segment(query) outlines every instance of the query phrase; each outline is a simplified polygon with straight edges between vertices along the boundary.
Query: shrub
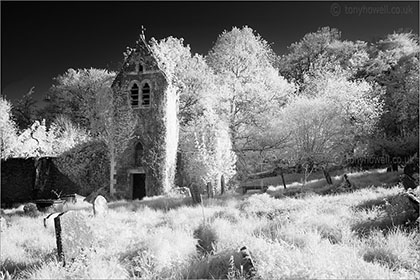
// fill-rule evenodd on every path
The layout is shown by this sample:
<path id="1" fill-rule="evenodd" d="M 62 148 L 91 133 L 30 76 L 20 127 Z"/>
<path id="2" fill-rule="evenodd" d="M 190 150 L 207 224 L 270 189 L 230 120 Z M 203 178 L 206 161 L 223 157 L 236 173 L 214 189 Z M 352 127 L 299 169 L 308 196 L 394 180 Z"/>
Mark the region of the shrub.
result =
<path id="1" fill-rule="evenodd" d="M 192 263 L 188 269 L 184 278 L 187 279 L 227 279 L 229 276 L 229 272 L 236 272 L 235 267 L 231 263 L 231 256 L 235 254 L 235 251 L 231 249 L 222 252 L 214 256 L 208 255 L 204 258 Z"/>
<path id="2" fill-rule="evenodd" d="M 37 208 L 36 204 L 32 203 L 27 203 L 23 208 L 25 215 L 32 217 L 36 217 L 41 214 L 40 213 Z"/>
<path id="3" fill-rule="evenodd" d="M 234 224 L 238 223 L 238 222 L 240 218 L 240 214 L 239 210 L 232 208 L 226 208 L 226 209 L 219 211 L 215 212 L 212 218 L 213 219 L 217 219 L 217 218 L 226 220 Z"/>
<path id="4" fill-rule="evenodd" d="M 202 223 L 194 232 L 194 237 L 198 239 L 198 245 L 197 247 L 198 251 L 204 254 L 213 254 L 215 250 L 216 240 L 217 242 L 217 236 L 216 232 L 212 226 L 211 225 Z"/>
<path id="5" fill-rule="evenodd" d="M 363 259 L 368 262 L 377 262 L 387 266 L 393 269 L 411 269 L 415 267 L 420 259 L 417 251 L 416 253 L 416 246 L 415 242 L 416 234 L 415 232 L 407 233 L 399 229 L 396 229 L 391 231 L 386 235 L 378 231 L 374 232 L 366 241 L 366 247 L 363 253 Z"/>

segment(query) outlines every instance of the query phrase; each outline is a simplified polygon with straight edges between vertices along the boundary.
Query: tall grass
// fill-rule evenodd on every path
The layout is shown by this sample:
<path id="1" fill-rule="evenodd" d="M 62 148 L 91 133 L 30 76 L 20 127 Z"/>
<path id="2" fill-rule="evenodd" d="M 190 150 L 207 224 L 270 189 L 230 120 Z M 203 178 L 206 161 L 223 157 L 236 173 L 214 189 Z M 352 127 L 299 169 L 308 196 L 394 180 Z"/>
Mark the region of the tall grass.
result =
<path id="1" fill-rule="evenodd" d="M 86 220 L 94 235 L 93 250 L 88 251 L 64 267 L 56 259 L 54 232 L 43 227 L 42 216 L 31 218 L 9 213 L 10 225 L 1 232 L 1 276 L 7 271 L 15 278 L 42 279 L 59 279 L 72 278 L 95 279 L 236 279 L 242 278 L 238 249 L 246 245 L 253 258 L 258 276 L 262 279 L 326 278 L 331 279 L 356 278 L 369 279 L 419 279 L 420 248 L 419 229 L 412 225 L 389 223 L 388 231 L 376 226 L 384 219 L 395 222 L 400 210 L 390 207 L 393 198 L 400 207 L 410 207 L 398 196 L 402 189 L 397 186 L 391 188 L 379 187 L 362 189 L 349 193 L 323 196 L 315 193 L 308 194 L 299 198 L 286 197 L 277 199 L 267 194 L 257 194 L 249 196 L 206 200 L 202 206 L 194 206 L 172 199 L 158 198 L 131 202 L 123 201 L 111 203 L 107 216 L 92 216 L 90 210 L 85 210 Z"/>

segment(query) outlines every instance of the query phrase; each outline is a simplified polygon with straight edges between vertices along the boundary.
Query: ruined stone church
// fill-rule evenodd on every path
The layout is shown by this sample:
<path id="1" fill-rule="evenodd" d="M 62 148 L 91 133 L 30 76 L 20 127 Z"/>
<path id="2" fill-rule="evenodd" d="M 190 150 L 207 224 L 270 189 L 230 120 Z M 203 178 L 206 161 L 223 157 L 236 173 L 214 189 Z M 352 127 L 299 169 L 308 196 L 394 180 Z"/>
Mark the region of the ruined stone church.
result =
<path id="1" fill-rule="evenodd" d="M 167 192 L 173 186 L 176 166 L 176 154 L 178 142 L 177 98 L 176 93 L 169 84 L 166 75 L 159 67 L 158 63 L 145 39 L 144 33 L 136 43 L 135 48 L 127 55 L 121 70 L 116 77 L 112 85 L 115 94 L 117 88 L 127 94 L 129 102 L 137 118 L 137 126 L 134 133 L 134 138 L 129 144 L 125 152 L 116 162 L 114 177 L 114 188 L 111 192 L 127 199 L 140 199 L 146 196 L 160 195 Z"/>

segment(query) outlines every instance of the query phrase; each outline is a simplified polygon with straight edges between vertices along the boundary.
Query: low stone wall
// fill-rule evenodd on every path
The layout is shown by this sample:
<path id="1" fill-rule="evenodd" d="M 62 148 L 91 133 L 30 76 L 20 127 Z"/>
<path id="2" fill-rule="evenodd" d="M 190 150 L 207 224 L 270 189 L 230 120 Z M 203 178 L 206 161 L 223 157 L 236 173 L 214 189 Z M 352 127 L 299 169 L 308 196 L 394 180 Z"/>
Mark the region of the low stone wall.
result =
<path id="1" fill-rule="evenodd" d="M 53 189 L 58 193 L 62 192 L 62 194 L 71 193 L 78 193 L 80 189 L 78 185 L 71 181 L 67 176 L 60 172 L 53 162 L 53 158 L 44 158 L 38 159 L 30 158 L 26 159 L 22 158 L 12 158 L 1 162 L 1 208 L 10 207 L 16 203 L 22 203 L 41 198 L 57 198 L 52 191 Z"/>

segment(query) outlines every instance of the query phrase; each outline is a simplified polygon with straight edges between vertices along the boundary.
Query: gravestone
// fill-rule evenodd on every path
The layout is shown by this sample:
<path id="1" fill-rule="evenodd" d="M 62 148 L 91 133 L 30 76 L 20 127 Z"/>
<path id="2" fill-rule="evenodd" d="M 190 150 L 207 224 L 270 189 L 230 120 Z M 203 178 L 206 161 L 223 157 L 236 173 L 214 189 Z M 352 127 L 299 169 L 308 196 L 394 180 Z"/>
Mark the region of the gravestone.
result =
<path id="1" fill-rule="evenodd" d="M 69 211 L 58 214 L 58 216 L 54 218 L 58 259 L 63 262 L 63 266 L 67 263 L 71 262 L 76 258 L 82 255 L 89 250 L 92 245 L 94 239 L 93 237 L 93 233 L 88 223 L 86 213 L 79 211 Z"/>
<path id="2" fill-rule="evenodd" d="M 105 214 L 108 210 L 107 200 L 102 196 L 100 195 L 98 195 L 95 199 L 93 203 L 93 211 L 95 216 Z"/>
<path id="3" fill-rule="evenodd" d="M 45 217 L 43 219 L 44 227 L 47 228 L 54 228 L 54 220 L 57 216 L 61 214 L 60 212 L 58 213 L 51 213 Z"/>

